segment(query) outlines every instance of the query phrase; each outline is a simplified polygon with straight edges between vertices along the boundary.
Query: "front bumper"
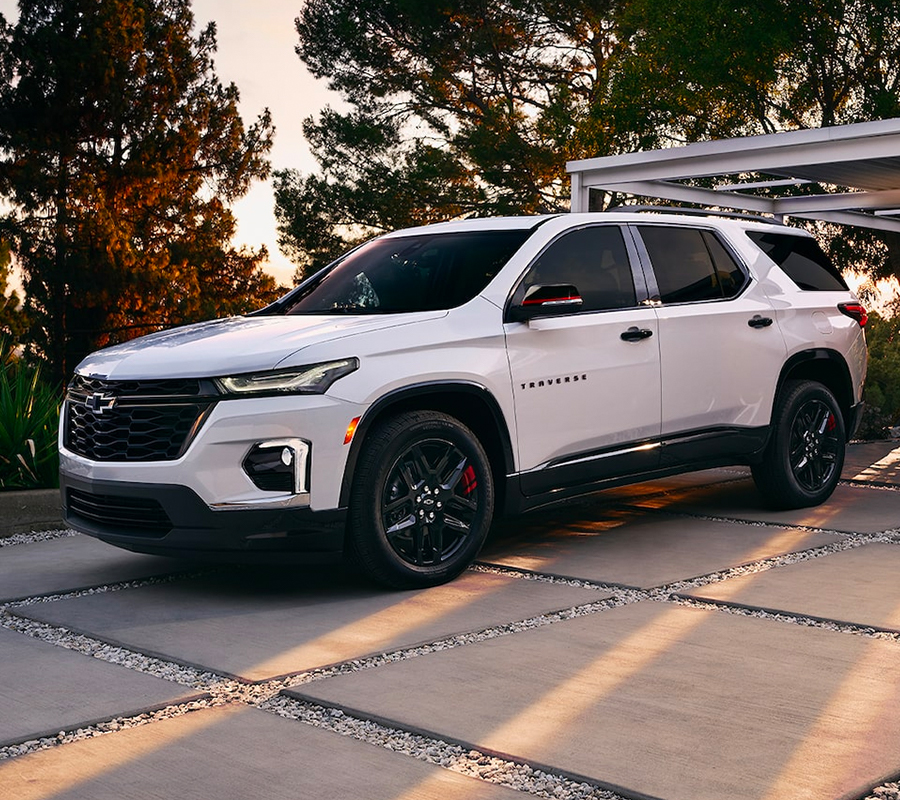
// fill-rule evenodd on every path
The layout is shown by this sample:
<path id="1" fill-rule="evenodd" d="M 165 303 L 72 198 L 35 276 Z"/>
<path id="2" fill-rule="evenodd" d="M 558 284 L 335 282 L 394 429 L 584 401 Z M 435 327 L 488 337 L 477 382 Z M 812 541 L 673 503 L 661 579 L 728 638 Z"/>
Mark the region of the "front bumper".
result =
<path id="1" fill-rule="evenodd" d="M 182 455 L 168 460 L 95 460 L 68 450 L 62 430 L 60 437 L 60 481 L 65 519 L 72 528 L 133 551 L 168 555 L 264 559 L 265 554 L 294 554 L 297 560 L 313 561 L 328 560 L 342 552 L 345 515 L 339 496 L 349 447 L 344 442 L 348 422 L 363 412 L 359 406 L 325 395 L 228 399 L 216 403 Z M 264 489 L 254 483 L 246 467 L 248 456 L 260 445 L 283 445 L 304 442 L 303 471 L 288 492 L 285 487 Z"/>
<path id="2" fill-rule="evenodd" d="M 346 510 L 318 511 L 302 508 L 236 510 L 212 510 L 191 488 L 177 485 L 88 480 L 62 474 L 60 484 L 64 520 L 73 528 L 111 544 L 136 552 L 190 558 L 249 562 L 286 561 L 316 563 L 338 560 L 343 552 Z"/>

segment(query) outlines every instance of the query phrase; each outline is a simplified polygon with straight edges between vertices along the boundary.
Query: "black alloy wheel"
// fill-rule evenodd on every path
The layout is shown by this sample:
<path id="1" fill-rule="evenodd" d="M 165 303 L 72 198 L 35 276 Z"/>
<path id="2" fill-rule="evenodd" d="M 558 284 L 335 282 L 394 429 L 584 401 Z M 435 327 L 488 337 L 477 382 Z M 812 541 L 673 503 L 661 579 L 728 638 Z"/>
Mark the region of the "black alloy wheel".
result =
<path id="1" fill-rule="evenodd" d="M 381 584 L 397 588 L 413 588 L 437 585 L 453 579 L 470 564 L 479 551 L 491 524 L 494 504 L 493 477 L 487 455 L 472 431 L 454 417 L 435 411 L 416 411 L 399 414 L 377 425 L 364 441 L 355 473 L 351 497 L 347 545 L 348 556 L 366 574 Z"/>
<path id="2" fill-rule="evenodd" d="M 835 412 L 824 402 L 817 399 L 810 399 L 797 410 L 791 427 L 789 464 L 798 484 L 811 493 L 818 492 L 831 481 L 837 467 L 838 452 L 840 447 L 836 433 L 838 429 Z"/>
<path id="3" fill-rule="evenodd" d="M 752 467 L 753 478 L 759 491 L 770 504 L 779 508 L 798 508 L 817 505 L 828 499 L 839 482 L 845 454 L 846 440 L 844 421 L 840 408 L 832 392 L 822 384 L 809 380 L 786 382 L 776 402 L 769 441 L 761 462 Z"/>
<path id="4" fill-rule="evenodd" d="M 452 558 L 463 547 L 470 536 L 478 515 L 477 477 L 469 458 L 452 442 L 440 439 L 430 439 L 417 442 L 405 450 L 397 459 L 388 474 L 382 498 L 382 525 L 388 542 L 393 550 L 404 562 L 417 567 L 435 566 Z"/>

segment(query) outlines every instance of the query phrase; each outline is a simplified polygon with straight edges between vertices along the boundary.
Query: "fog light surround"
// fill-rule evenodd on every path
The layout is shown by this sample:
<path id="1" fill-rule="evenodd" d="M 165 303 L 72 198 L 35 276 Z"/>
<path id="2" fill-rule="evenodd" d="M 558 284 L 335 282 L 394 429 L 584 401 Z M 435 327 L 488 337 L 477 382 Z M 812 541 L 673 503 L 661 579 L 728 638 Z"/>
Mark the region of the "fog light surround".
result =
<path id="1" fill-rule="evenodd" d="M 242 462 L 242 468 L 256 487 L 261 490 L 295 494 L 307 494 L 309 490 L 309 472 L 311 444 L 303 439 L 280 439 L 260 442 L 254 445 Z"/>

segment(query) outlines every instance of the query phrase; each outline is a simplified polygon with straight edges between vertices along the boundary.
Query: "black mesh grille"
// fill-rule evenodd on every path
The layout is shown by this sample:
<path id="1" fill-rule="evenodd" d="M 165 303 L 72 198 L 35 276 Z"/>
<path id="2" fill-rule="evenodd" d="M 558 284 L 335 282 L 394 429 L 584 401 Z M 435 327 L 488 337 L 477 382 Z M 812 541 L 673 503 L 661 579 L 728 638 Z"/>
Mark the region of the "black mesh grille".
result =
<path id="1" fill-rule="evenodd" d="M 76 376 L 70 385 L 67 397 L 65 424 L 65 444 L 69 450 L 96 461 L 149 461 L 172 460 L 181 456 L 215 402 L 214 389 L 197 380 L 111 381 Z"/>
<path id="2" fill-rule="evenodd" d="M 162 537 L 172 529 L 172 523 L 162 506 L 155 499 L 115 496 L 89 493 L 69 488 L 67 492 L 67 505 L 69 514 L 79 517 L 89 522 L 112 528 L 118 532 L 149 537 Z"/>

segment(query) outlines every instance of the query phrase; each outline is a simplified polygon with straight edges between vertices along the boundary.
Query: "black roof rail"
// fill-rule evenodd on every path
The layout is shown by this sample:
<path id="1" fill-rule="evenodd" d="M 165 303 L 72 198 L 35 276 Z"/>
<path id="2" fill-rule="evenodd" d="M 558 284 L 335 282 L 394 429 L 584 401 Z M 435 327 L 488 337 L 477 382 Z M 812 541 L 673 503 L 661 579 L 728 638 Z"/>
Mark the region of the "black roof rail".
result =
<path id="1" fill-rule="evenodd" d="M 784 225 L 783 221 L 773 217 L 766 217 L 758 215 L 735 212 L 719 211 L 697 208 L 688 208 L 669 206 L 643 205 L 621 205 L 606 209 L 606 213 L 635 213 L 650 212 L 676 214 L 692 216 L 714 216 L 761 222 L 771 224 Z"/>

